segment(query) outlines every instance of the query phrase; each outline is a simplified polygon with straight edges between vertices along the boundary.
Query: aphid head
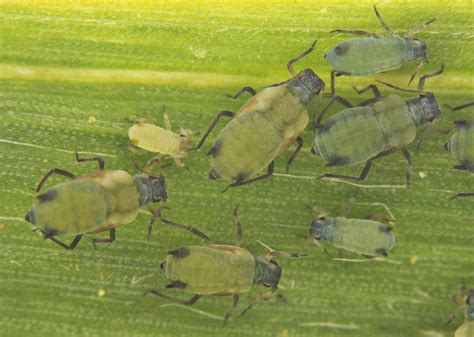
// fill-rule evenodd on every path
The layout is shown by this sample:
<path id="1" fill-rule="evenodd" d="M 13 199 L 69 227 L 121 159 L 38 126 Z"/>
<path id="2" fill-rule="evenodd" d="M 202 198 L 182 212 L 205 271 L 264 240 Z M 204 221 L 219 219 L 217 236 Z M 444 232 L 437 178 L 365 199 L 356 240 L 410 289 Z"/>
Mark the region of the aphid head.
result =
<path id="1" fill-rule="evenodd" d="M 313 99 L 317 95 L 325 89 L 325 83 L 314 73 L 312 69 L 308 68 L 300 72 L 289 81 L 287 85 L 289 89 L 299 96 L 300 100 L 307 106 Z"/>
<path id="2" fill-rule="evenodd" d="M 415 60 L 421 60 L 422 62 L 427 60 L 427 48 L 426 43 L 417 38 L 406 38 L 406 39 L 410 44 L 413 50 Z"/>
<path id="3" fill-rule="evenodd" d="M 409 107 L 412 112 L 415 119 L 418 127 L 423 127 L 426 123 L 430 123 L 437 119 L 441 116 L 441 111 L 439 106 L 434 95 L 429 92 L 425 92 L 417 98 L 412 99 L 408 101 Z"/>
<path id="4" fill-rule="evenodd" d="M 324 229 L 330 225 L 331 223 L 331 219 L 327 218 L 324 216 L 320 216 L 311 223 L 310 231 L 309 232 L 311 237 L 312 237 L 317 240 L 319 240 L 322 238 Z"/>
<path id="5" fill-rule="evenodd" d="M 270 287 L 272 292 L 276 291 L 278 289 L 278 285 L 281 278 L 282 273 L 282 269 L 278 266 L 277 262 L 272 259 L 268 260 L 262 257 L 255 257 L 256 265 L 256 271 L 253 283 L 256 284 L 260 284 L 266 287 Z"/>
<path id="6" fill-rule="evenodd" d="M 166 201 L 167 197 L 165 182 L 165 177 L 158 175 L 153 175 L 137 175 L 133 178 L 139 190 L 140 194 L 140 206 L 146 205 L 155 202 Z"/>

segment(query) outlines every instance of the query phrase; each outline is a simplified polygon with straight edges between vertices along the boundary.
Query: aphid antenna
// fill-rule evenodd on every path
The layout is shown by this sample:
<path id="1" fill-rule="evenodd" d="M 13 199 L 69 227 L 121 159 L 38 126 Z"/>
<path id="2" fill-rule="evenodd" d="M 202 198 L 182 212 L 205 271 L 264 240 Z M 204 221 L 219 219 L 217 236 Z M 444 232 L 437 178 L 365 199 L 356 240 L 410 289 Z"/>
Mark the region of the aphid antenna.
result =
<path id="1" fill-rule="evenodd" d="M 268 257 L 269 261 L 272 257 L 280 256 L 291 257 L 301 258 L 302 257 L 309 256 L 309 254 L 295 253 L 289 253 L 280 251 L 276 251 L 264 243 L 259 240 L 256 240 L 257 242 L 268 250 L 269 250 Z"/>
<path id="2" fill-rule="evenodd" d="M 310 245 L 315 245 L 328 256 L 331 258 L 333 258 L 333 257 L 325 247 L 316 239 L 310 235 L 308 238 Z"/>
<path id="3" fill-rule="evenodd" d="M 425 29 L 430 25 L 437 19 L 435 18 L 432 19 L 414 28 L 408 32 L 408 33 L 404 36 L 409 38 L 421 31 Z"/>

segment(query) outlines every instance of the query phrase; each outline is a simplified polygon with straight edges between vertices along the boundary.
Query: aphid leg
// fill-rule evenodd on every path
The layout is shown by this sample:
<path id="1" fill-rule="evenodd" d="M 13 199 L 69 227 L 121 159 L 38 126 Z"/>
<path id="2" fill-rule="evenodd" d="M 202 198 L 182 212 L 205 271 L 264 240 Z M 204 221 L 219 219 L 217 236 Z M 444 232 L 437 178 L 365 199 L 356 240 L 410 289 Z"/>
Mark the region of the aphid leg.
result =
<path id="1" fill-rule="evenodd" d="M 170 165 L 171 164 L 163 164 L 161 157 L 156 156 L 148 161 L 143 167 L 144 168 L 140 169 L 141 171 L 146 173 L 151 172 L 152 172 L 153 168 L 153 167 L 157 166 L 161 169 L 162 169 Z"/>
<path id="2" fill-rule="evenodd" d="M 369 172 L 372 164 L 372 160 L 368 160 L 365 166 L 359 176 L 352 176 L 333 174 L 323 174 L 322 176 L 318 177 L 318 179 L 327 178 L 332 178 L 349 180 L 358 181 L 362 181 L 365 179 Z"/>
<path id="3" fill-rule="evenodd" d="M 185 164 L 178 158 L 173 158 L 173 159 L 178 167 L 185 167 Z"/>
<path id="4" fill-rule="evenodd" d="M 416 75 L 420 73 L 421 69 L 425 64 L 425 63 L 426 62 L 422 61 L 417 65 L 417 69 L 416 67 L 415 71 L 410 78 L 409 83 L 408 81 L 408 86 L 410 85 L 416 76 Z"/>
<path id="5" fill-rule="evenodd" d="M 395 32 L 384 22 L 375 5 L 374 4 L 374 9 L 375 13 L 383 28 L 391 35 L 395 34 Z"/>
<path id="6" fill-rule="evenodd" d="M 421 94 L 423 91 L 424 83 L 426 79 L 433 77 L 438 76 L 443 73 L 444 69 L 444 62 L 441 66 L 441 67 L 439 70 L 432 73 L 421 76 L 418 85 L 418 92 Z"/>
<path id="7" fill-rule="evenodd" d="M 80 241 L 82 237 L 82 233 L 81 235 L 77 235 L 69 245 L 59 240 L 54 237 L 45 237 L 45 239 L 48 239 L 67 250 L 73 250 Z"/>
<path id="8" fill-rule="evenodd" d="M 276 251 L 274 250 L 270 247 L 262 242 L 258 240 L 255 240 L 264 247 L 269 250 L 268 254 L 267 255 L 267 259 L 270 260 L 274 257 L 278 256 L 291 257 L 299 258 L 304 257 L 309 255 L 310 254 L 294 253 L 289 253 L 280 251 Z"/>
<path id="9" fill-rule="evenodd" d="M 202 296 L 203 295 L 195 295 L 188 300 L 186 301 L 181 300 L 161 293 L 156 290 L 149 290 L 144 293 L 145 296 L 149 294 L 152 294 L 159 297 L 174 303 L 190 306 L 191 306 L 199 300 Z"/>
<path id="10" fill-rule="evenodd" d="M 299 153 L 303 146 L 303 141 L 301 137 L 299 137 L 296 139 L 297 147 L 296 149 L 289 159 L 286 166 L 286 174 L 288 174 L 289 170 L 289 168 L 292 162 Z"/>
<path id="11" fill-rule="evenodd" d="M 109 238 L 105 239 L 92 239 L 92 243 L 95 249 L 96 247 L 97 249 L 96 244 L 99 243 L 111 243 L 115 241 L 116 237 L 116 235 L 115 228 L 113 228 L 109 230 Z"/>
<path id="12" fill-rule="evenodd" d="M 453 195 L 451 198 L 450 196 L 450 200 L 452 200 L 459 197 L 474 197 L 474 192 L 462 192 L 464 193 L 460 193 Z"/>
<path id="13" fill-rule="evenodd" d="M 253 96 L 257 94 L 257 91 L 251 87 L 250 86 L 246 86 L 242 88 L 234 95 L 232 95 L 226 94 L 226 96 L 233 99 L 237 99 L 239 97 L 245 92 L 247 92 Z"/>
<path id="14" fill-rule="evenodd" d="M 386 222 L 392 222 L 393 220 L 390 216 L 383 214 L 373 213 L 372 213 L 365 215 L 364 219 L 375 220 L 380 220 Z M 389 226 L 388 226 L 388 227 L 392 228 Z"/>
<path id="15" fill-rule="evenodd" d="M 467 103 L 457 106 L 454 107 L 447 105 L 446 106 L 453 111 L 455 111 L 463 109 L 467 107 L 469 107 L 474 106 L 474 101 L 472 102 Z"/>
<path id="16" fill-rule="evenodd" d="M 244 185 L 258 181 L 263 180 L 272 176 L 274 171 L 274 161 L 272 161 L 269 165 L 267 169 L 267 173 L 261 176 L 256 177 L 248 180 L 238 180 L 235 182 L 227 186 L 222 192 L 226 192 L 229 188 L 236 187 Z"/>
<path id="17" fill-rule="evenodd" d="M 407 187 L 411 186 L 410 185 L 412 173 L 412 161 L 413 163 L 412 157 L 409 152 L 406 148 L 402 148 L 401 151 L 407 162 L 407 168 L 406 177 Z"/>
<path id="18" fill-rule="evenodd" d="M 265 88 L 280 86 L 285 84 L 289 82 L 291 79 L 288 79 L 288 80 L 278 83 L 267 86 Z"/>
<path id="19" fill-rule="evenodd" d="M 342 217 L 346 217 L 350 212 L 356 201 L 357 191 L 349 200 L 344 206 L 341 211 L 341 215 Z"/>
<path id="20" fill-rule="evenodd" d="M 315 238 L 311 236 L 310 235 L 309 240 L 310 245 L 315 245 L 320 249 L 327 255 L 332 258 L 332 256 L 329 252 L 319 241 L 320 240 L 315 239 Z"/>
<path id="21" fill-rule="evenodd" d="M 435 21 L 435 18 L 430 20 L 429 21 L 418 26 L 414 28 L 405 35 L 405 37 L 410 37 L 414 35 L 428 27 L 431 23 Z"/>
<path id="22" fill-rule="evenodd" d="M 331 71 L 330 86 L 330 97 L 333 97 L 335 94 L 335 75 L 336 71 Z"/>
<path id="23" fill-rule="evenodd" d="M 255 301 L 246 307 L 239 315 L 239 317 L 244 315 L 245 314 L 257 304 L 262 303 L 266 301 L 273 300 L 281 300 L 285 302 L 286 302 L 286 300 L 282 294 L 278 294 L 270 293 L 262 294 L 264 293 L 260 292 L 259 296 L 256 301 Z"/>
<path id="24" fill-rule="evenodd" d="M 239 204 L 238 206 L 237 204 L 233 211 L 234 221 L 236 225 L 236 246 L 240 247 L 241 245 L 242 238 L 243 234 L 242 227 L 238 213 Z"/>
<path id="25" fill-rule="evenodd" d="M 238 304 L 239 302 L 239 295 L 237 294 L 233 296 L 233 301 L 229 308 L 227 310 L 225 314 L 224 323 L 225 326 L 227 322 L 233 311 Z"/>
<path id="26" fill-rule="evenodd" d="M 203 136 L 199 142 L 196 147 L 196 149 L 199 149 L 203 144 L 209 135 L 220 119 L 222 117 L 228 117 L 233 118 L 235 114 L 234 112 L 224 110 L 219 112 L 218 113 L 212 122 L 208 129 Z"/>
<path id="27" fill-rule="evenodd" d="M 192 227 L 182 224 L 177 223 L 164 219 L 161 217 L 160 216 L 160 220 L 167 225 L 182 229 L 190 232 L 204 240 L 207 243 L 211 241 L 209 237 L 207 235 L 200 231 Z M 155 218 L 152 219 L 152 220 L 153 221 Z"/>
<path id="28" fill-rule="evenodd" d="M 389 83 L 378 80 L 375 80 L 375 81 L 385 85 L 393 89 L 403 92 L 419 93 L 419 91 L 417 90 L 409 89 L 405 89 L 394 85 Z"/>
<path id="29" fill-rule="evenodd" d="M 311 52 L 314 50 L 317 40 L 315 40 L 311 46 L 311 47 L 306 50 L 298 56 L 290 60 L 287 64 L 288 70 L 293 77 L 294 75 L 295 77 L 296 73 L 293 67 L 293 64 L 306 56 Z"/>
<path id="30" fill-rule="evenodd" d="M 97 161 L 99 166 L 99 171 L 100 171 L 104 170 L 105 166 L 105 162 L 104 162 L 103 158 L 99 157 L 83 158 L 79 158 L 79 156 L 78 152 L 75 152 L 77 162 L 93 161 Z"/>
<path id="31" fill-rule="evenodd" d="M 334 102 L 338 102 L 348 108 L 350 108 L 354 106 L 348 101 L 342 97 L 340 96 L 333 96 L 330 100 L 322 110 L 318 117 L 316 118 L 317 113 L 315 112 L 313 119 L 313 128 L 318 128 L 325 113 Z"/>
<path id="32" fill-rule="evenodd" d="M 377 98 L 381 97 L 380 91 L 379 90 L 376 85 L 371 84 L 366 87 L 362 89 L 358 90 L 356 86 L 352 86 L 353 90 L 357 92 L 359 94 L 361 94 L 369 90 L 373 90 L 371 91 L 373 92 L 375 97 Z"/>
<path id="33" fill-rule="evenodd" d="M 357 30 L 351 30 L 337 29 L 329 32 L 330 33 L 342 33 L 358 35 L 362 35 L 366 36 L 373 37 L 377 36 L 377 34 L 368 32 L 367 31 Z"/>
<path id="34" fill-rule="evenodd" d="M 74 179 L 75 179 L 76 176 L 73 174 L 65 170 L 58 168 L 53 168 L 48 171 L 38 184 L 35 191 L 38 192 L 39 192 L 42 186 L 46 181 L 52 174 L 57 174 L 62 175 L 69 178 Z"/>

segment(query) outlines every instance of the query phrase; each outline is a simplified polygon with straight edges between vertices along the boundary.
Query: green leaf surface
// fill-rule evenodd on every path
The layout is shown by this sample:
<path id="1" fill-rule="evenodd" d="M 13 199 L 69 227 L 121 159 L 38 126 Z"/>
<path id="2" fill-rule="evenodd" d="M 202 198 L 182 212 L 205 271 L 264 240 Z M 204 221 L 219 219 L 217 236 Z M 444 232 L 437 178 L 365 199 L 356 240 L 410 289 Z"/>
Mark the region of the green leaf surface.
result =
<path id="1" fill-rule="evenodd" d="M 167 218 L 200 228 L 216 242 L 232 244 L 236 238 L 231 209 L 239 203 L 244 232 L 244 247 L 258 254 L 266 254 L 258 239 L 279 250 L 307 253 L 311 256 L 301 259 L 278 258 L 284 270 L 280 290 L 287 300 L 260 304 L 243 317 L 236 315 L 259 296 L 257 287 L 240 298 L 242 302 L 229 324 L 223 328 L 222 318 L 231 298 L 207 296 L 190 309 L 142 295 L 149 288 L 161 289 L 168 282 L 158 266 L 169 250 L 200 242 L 187 233 L 157 224 L 150 241 L 145 237 L 149 216 L 144 210 L 135 222 L 117 228 L 117 242 L 93 249 L 87 238 L 71 253 L 34 234 L 22 218 L 35 199 L 33 189 L 48 169 L 57 166 L 81 175 L 96 170 L 94 163 L 75 163 L 74 152 L 103 155 L 107 168 L 137 172 L 133 163 L 143 164 L 154 155 L 131 153 L 127 148 L 127 118 L 147 118 L 163 126 L 162 108 L 164 104 L 176 131 L 180 124 L 203 133 L 218 110 L 237 110 L 246 98 L 233 101 L 224 96 L 246 85 L 259 88 L 287 79 L 286 63 L 318 39 L 317 49 L 297 65 L 298 70 L 310 65 L 329 85 L 329 67 L 323 56 L 334 44 L 351 36 L 327 33 L 333 29 L 358 29 L 383 33 L 372 9 L 372 1 L 336 1 L 178 2 L 27 2 L 7 1 L 0 4 L 0 194 L 0 336 L 375 336 L 451 336 L 461 320 L 445 325 L 455 308 L 449 299 L 463 280 L 474 286 L 473 199 L 448 201 L 453 193 L 474 190 L 473 174 L 452 169 L 455 162 L 442 147 L 447 138 L 431 132 L 415 160 L 412 189 L 403 189 L 406 162 L 399 153 L 377 160 L 359 195 L 351 217 L 384 211 L 380 207 L 363 204 L 379 202 L 388 205 L 398 220 L 394 227 L 399 243 L 388 260 L 356 263 L 333 261 L 307 243 L 307 233 L 314 214 L 306 206 L 317 206 L 330 210 L 346 202 L 354 194 L 355 186 L 315 178 L 326 172 L 357 174 L 363 167 L 326 168 L 321 160 L 309 153 L 312 132 L 303 133 L 305 147 L 292 166 L 291 175 L 283 175 L 287 153 L 276 162 L 276 176 L 266 181 L 221 193 L 227 183 L 208 180 L 209 160 L 205 153 L 217 131 L 201 151 L 191 153 L 185 160 L 188 170 L 173 165 L 164 169 L 169 195 Z M 377 6 L 386 22 L 402 35 L 415 26 L 436 17 L 436 21 L 418 36 L 428 44 L 429 62 L 423 72 L 434 71 L 445 63 L 445 74 L 427 81 L 426 88 L 435 94 L 441 106 L 461 104 L 473 100 L 473 63 L 472 4 L 468 1 L 390 1 Z M 361 87 L 379 79 L 404 87 L 415 67 L 407 64 L 400 69 L 372 77 L 337 78 L 337 93 L 356 103 L 369 97 L 356 95 L 350 85 Z M 439 125 L 447 128 L 454 120 L 473 117 L 473 109 L 454 112 L 445 109 Z M 173 288 L 166 293 L 184 299 L 189 296 Z M 54 176 L 48 186 L 63 180 Z M 394 92 L 383 86 L 382 93 Z"/>

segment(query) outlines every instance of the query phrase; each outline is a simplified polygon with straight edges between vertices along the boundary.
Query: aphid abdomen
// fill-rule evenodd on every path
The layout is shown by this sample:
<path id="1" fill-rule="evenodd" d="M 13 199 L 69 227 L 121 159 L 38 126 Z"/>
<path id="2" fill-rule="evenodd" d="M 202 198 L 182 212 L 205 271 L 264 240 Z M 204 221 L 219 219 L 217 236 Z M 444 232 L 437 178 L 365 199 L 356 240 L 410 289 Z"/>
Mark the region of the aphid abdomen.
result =
<path id="1" fill-rule="evenodd" d="M 356 107 L 343 110 L 330 118 L 316 130 L 315 142 L 322 159 L 328 162 L 328 166 L 347 165 L 354 165 L 366 161 L 382 151 L 385 146 L 385 140 L 374 112 L 371 107 Z"/>
<path id="2" fill-rule="evenodd" d="M 405 39 L 395 35 L 393 36 L 387 36 L 367 37 L 350 39 L 340 43 L 326 54 L 325 57 L 331 65 L 333 71 L 344 72 L 345 75 L 356 76 L 364 76 L 390 70 L 400 67 L 403 63 L 411 60 L 412 49 Z"/>
<path id="3" fill-rule="evenodd" d="M 92 181 L 86 181 L 75 180 L 64 183 L 55 186 L 38 195 L 36 203 L 30 210 L 28 214 L 34 226 L 39 228 L 48 235 L 75 235 L 84 233 L 94 229 L 105 223 L 107 219 L 107 204 L 105 192 L 98 184 Z"/>
<path id="4" fill-rule="evenodd" d="M 105 170 L 82 176 L 75 178 L 78 180 L 92 180 L 102 187 L 105 193 L 107 208 L 107 221 L 103 223 L 103 227 L 98 228 L 93 232 L 98 232 L 109 229 L 109 225 L 116 226 L 131 222 L 137 217 L 139 206 L 140 194 L 136 184 L 132 177 L 128 172 L 120 170 Z"/>
<path id="5" fill-rule="evenodd" d="M 270 164 L 275 157 L 282 143 L 283 136 L 263 115 L 256 112 L 250 112 L 232 120 L 221 132 L 212 147 L 210 152 L 211 160 L 211 170 L 217 174 L 221 179 L 228 180 L 243 180 L 253 175 Z"/>
<path id="6" fill-rule="evenodd" d="M 451 137 L 448 143 L 448 148 L 453 158 L 470 171 L 474 173 L 474 120 L 469 120 L 464 124 L 459 126 L 457 130 Z"/>
<path id="7" fill-rule="evenodd" d="M 217 245 L 211 245 L 207 247 L 201 246 L 189 246 L 180 248 L 179 251 L 183 253 L 178 256 L 171 254 L 167 257 L 165 270 L 167 277 L 174 281 L 179 281 L 185 284 L 184 289 L 186 292 L 196 294 L 216 294 L 227 295 L 249 291 L 252 286 L 255 273 L 255 258 L 249 251 L 235 246 Z"/>
<path id="8" fill-rule="evenodd" d="M 404 99 L 397 95 L 389 95 L 381 98 L 371 106 L 375 112 L 378 123 L 385 139 L 385 144 L 384 151 L 405 146 L 409 144 L 415 139 L 417 130 L 416 124 L 412 114 L 409 109 Z"/>
<path id="9" fill-rule="evenodd" d="M 474 321 L 465 321 L 456 331 L 454 337 L 470 337 L 474 336 Z"/>
<path id="10" fill-rule="evenodd" d="M 383 255 L 395 246 L 396 242 L 394 234 L 385 224 L 371 220 L 351 219 L 337 217 L 332 225 L 332 229 L 330 232 L 329 241 L 336 247 L 348 250 L 362 255 L 377 256 Z"/>
<path id="11" fill-rule="evenodd" d="M 180 136 L 177 134 L 152 124 L 144 123 L 135 123 L 129 130 L 128 135 L 131 143 L 138 147 L 151 152 L 174 155 L 178 153 L 180 149 Z"/>

